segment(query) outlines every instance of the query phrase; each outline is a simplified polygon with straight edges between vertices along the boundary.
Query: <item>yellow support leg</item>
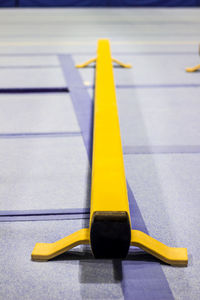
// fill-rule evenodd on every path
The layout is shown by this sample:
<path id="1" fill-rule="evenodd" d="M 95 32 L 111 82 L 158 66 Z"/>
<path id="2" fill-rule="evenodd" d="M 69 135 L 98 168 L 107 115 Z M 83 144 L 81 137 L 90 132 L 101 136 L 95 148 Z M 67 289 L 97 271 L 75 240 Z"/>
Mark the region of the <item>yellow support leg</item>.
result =
<path id="1" fill-rule="evenodd" d="M 77 246 L 81 244 L 90 244 L 90 238 L 89 229 L 82 229 L 56 242 L 52 243 L 37 243 L 35 246 L 31 255 L 32 260 L 37 261 L 47 261 L 59 255 L 64 253 L 72 248 Z"/>
<path id="2" fill-rule="evenodd" d="M 124 68 L 131 68 L 133 67 L 129 64 L 125 64 L 114 58 L 112 58 L 112 62 L 113 62 Z"/>
<path id="3" fill-rule="evenodd" d="M 188 68 L 186 68 L 187 73 L 188 72 L 195 72 L 200 70 L 200 64 L 194 67 Z"/>
<path id="4" fill-rule="evenodd" d="M 84 68 L 91 64 L 92 63 L 96 62 L 96 58 L 93 58 L 81 64 L 76 65 L 76 68 Z M 114 58 L 112 58 L 112 62 L 113 62 L 124 68 L 131 68 L 133 67 L 129 64 L 125 64 Z"/>
<path id="5" fill-rule="evenodd" d="M 82 64 L 80 64 L 76 65 L 76 68 L 84 68 L 91 64 L 92 63 L 96 62 L 96 58 L 93 58 L 89 60 Z"/>
<path id="6" fill-rule="evenodd" d="M 176 266 L 183 266 L 181 267 L 187 266 L 188 262 L 187 249 L 185 248 L 179 248 L 169 247 L 155 239 L 144 233 L 140 231 L 136 230 L 131 230 L 131 246 L 135 246 L 140 248 L 164 262 L 171 265 Z"/>
<path id="7" fill-rule="evenodd" d="M 125 174 L 118 116 L 112 63 L 115 62 L 124 67 L 130 67 L 130 65 L 126 65 L 119 62 L 111 57 L 109 42 L 108 40 L 100 40 L 98 43 L 97 57 L 77 67 L 86 67 L 88 64 L 96 61 L 96 75 L 95 94 L 93 146 L 92 177 L 91 198 L 90 221 L 89 229 L 82 229 L 63 239 L 52 244 L 42 243 L 37 243 L 31 255 L 33 260 L 45 261 L 63 253 L 76 246 L 82 244 L 90 244 L 95 258 L 126 258 L 130 245 L 139 247 L 161 260 L 169 264 L 177 266 L 186 266 L 188 261 L 186 248 L 172 248 L 165 245 L 147 235 L 142 232 L 135 230 L 131 230 L 131 224 Z"/>
<path id="8" fill-rule="evenodd" d="M 187 73 L 188 72 L 195 72 L 200 70 L 200 64 L 197 65 L 193 67 L 190 67 L 185 69 Z M 200 44 L 199 46 L 199 56 L 200 54 Z"/>

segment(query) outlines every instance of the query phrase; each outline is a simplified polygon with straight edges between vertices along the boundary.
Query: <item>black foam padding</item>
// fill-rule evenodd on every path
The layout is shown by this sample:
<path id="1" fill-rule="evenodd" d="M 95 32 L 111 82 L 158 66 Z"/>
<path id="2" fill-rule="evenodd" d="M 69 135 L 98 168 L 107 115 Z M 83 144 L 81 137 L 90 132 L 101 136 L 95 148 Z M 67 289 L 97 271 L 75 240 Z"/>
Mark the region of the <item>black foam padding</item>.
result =
<path id="1" fill-rule="evenodd" d="M 120 258 L 124 258 L 127 256 L 130 244 L 131 235 L 131 231 L 129 219 L 127 212 L 99 212 L 94 212 L 91 223 L 90 238 L 92 251 L 95 258 L 105 258 L 109 259 Z"/>

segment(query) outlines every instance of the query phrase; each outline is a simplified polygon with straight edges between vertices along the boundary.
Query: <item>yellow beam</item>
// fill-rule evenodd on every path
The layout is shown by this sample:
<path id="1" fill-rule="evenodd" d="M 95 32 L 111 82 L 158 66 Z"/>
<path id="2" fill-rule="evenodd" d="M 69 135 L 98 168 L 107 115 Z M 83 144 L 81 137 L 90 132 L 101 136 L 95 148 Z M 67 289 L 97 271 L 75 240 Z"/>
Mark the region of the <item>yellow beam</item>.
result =
<path id="1" fill-rule="evenodd" d="M 51 244 L 41 243 L 37 243 L 32 253 L 32 260 L 48 260 L 80 244 L 86 244 L 90 243 L 93 253 L 96 258 L 121 258 L 126 257 L 130 244 L 139 247 L 161 260 L 169 264 L 177 266 L 186 266 L 188 261 L 186 248 L 175 248 L 169 247 L 154 239 L 142 232 L 135 230 L 131 230 L 131 224 L 123 159 L 118 116 L 112 62 L 114 61 L 124 67 L 130 67 L 130 65 L 125 65 L 111 57 L 109 42 L 108 40 L 100 40 L 98 43 L 97 57 L 79 66 L 85 67 L 90 63 L 96 61 L 96 77 L 95 92 L 94 123 L 92 175 L 91 202 L 90 221 L 90 225 L 89 229 L 82 229 L 67 237 Z"/>
<path id="2" fill-rule="evenodd" d="M 114 81 L 111 53 L 108 40 L 99 40 L 98 45 L 96 64 L 95 102 L 94 107 L 94 122 L 92 172 L 91 203 L 90 214 L 91 239 L 91 243 L 93 254 L 97 257 L 126 257 L 130 244 L 131 227 L 130 222 L 129 208 L 123 159 L 121 140 Z"/>
<path id="3" fill-rule="evenodd" d="M 101 40 L 98 44 L 96 67 L 95 101 L 94 110 L 94 123 L 93 146 L 92 173 L 91 204 L 90 222 L 92 220 L 94 211 L 105 211 L 109 212 L 118 211 L 126 211 L 129 215 L 129 209 L 125 175 L 119 124 L 116 99 L 115 88 L 111 56 L 109 44 L 107 40 Z"/>

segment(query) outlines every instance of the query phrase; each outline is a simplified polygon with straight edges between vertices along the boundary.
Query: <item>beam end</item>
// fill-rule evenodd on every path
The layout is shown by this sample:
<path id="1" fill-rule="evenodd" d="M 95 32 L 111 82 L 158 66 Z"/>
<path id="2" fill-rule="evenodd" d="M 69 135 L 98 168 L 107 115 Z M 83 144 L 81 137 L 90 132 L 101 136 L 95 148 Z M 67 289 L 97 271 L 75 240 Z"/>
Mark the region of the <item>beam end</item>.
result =
<path id="1" fill-rule="evenodd" d="M 130 224 L 129 219 L 127 212 L 113 211 L 98 211 L 93 213 L 91 223 L 91 227 L 90 238 L 92 251 L 95 258 L 104 258 L 109 259 L 124 258 L 127 256 L 130 244 L 131 234 Z"/>

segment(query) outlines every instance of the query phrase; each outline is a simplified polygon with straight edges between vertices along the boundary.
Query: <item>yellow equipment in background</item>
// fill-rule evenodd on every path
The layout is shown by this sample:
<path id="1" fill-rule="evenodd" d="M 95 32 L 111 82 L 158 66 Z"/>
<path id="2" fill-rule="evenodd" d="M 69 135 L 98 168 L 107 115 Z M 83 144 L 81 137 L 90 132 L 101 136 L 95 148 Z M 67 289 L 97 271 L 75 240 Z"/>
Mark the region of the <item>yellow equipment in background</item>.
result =
<path id="1" fill-rule="evenodd" d="M 187 73 L 188 72 L 195 72 L 200 70 L 200 64 L 199 64 L 194 67 L 192 67 L 186 68 Z M 199 46 L 199 56 L 200 54 L 200 44 Z"/>

